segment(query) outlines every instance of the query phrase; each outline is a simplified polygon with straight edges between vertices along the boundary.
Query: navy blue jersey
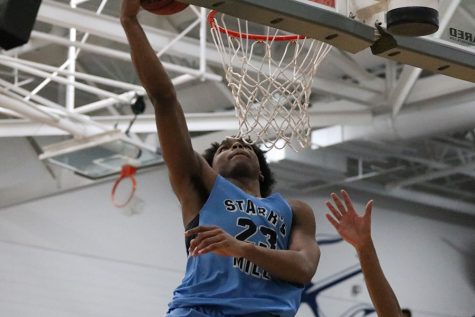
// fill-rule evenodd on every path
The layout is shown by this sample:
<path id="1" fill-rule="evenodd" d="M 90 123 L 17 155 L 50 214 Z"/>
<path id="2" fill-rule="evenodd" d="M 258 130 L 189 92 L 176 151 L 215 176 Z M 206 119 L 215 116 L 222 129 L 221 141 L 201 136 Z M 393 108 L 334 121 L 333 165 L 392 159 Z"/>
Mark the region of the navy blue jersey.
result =
<path id="1" fill-rule="evenodd" d="M 224 257 L 210 253 L 193 257 L 188 256 L 185 277 L 174 293 L 173 300 L 169 305 L 170 309 L 193 307 L 212 307 L 226 315 L 243 315 L 263 312 L 275 314 L 281 316 L 294 316 L 299 306 L 303 287 L 273 278 L 266 271 L 243 258 Z M 261 247 L 284 250 L 288 249 L 292 219 L 292 210 L 288 203 L 281 195 L 277 193 L 265 198 L 259 198 L 248 194 L 221 176 L 217 176 L 215 183 L 206 202 L 199 213 L 199 225 L 209 226 L 213 225 L 218 226 L 237 239 L 251 243 Z"/>

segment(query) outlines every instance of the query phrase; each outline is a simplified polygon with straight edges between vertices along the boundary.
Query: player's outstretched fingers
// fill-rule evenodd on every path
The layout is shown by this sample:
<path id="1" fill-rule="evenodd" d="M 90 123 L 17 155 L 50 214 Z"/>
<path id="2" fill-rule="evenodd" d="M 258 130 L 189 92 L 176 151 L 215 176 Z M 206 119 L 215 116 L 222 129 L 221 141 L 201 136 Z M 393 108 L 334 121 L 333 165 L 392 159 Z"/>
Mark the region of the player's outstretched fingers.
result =
<path id="1" fill-rule="evenodd" d="M 365 210 L 363 216 L 363 217 L 371 219 L 371 216 L 374 202 L 375 201 L 371 200 L 366 204 Z"/>
<path id="2" fill-rule="evenodd" d="M 343 205 L 341 201 L 338 196 L 334 193 L 332 193 L 331 196 L 335 204 L 338 209 L 338 210 L 343 216 L 346 212 L 346 208 Z"/>
<path id="3" fill-rule="evenodd" d="M 339 224 L 331 215 L 327 213 L 326 216 L 327 220 L 336 228 L 334 229 L 338 229 L 339 225 Z"/>
<path id="4" fill-rule="evenodd" d="M 355 210 L 352 203 L 351 199 L 349 195 L 345 190 L 341 190 L 341 193 L 344 200 L 346 206 L 346 210 L 349 212 L 354 213 L 355 211 Z"/>
<path id="5" fill-rule="evenodd" d="M 326 204 L 327 207 L 331 212 L 336 219 L 337 220 L 339 221 L 342 217 L 342 215 L 331 203 L 327 201 Z"/>

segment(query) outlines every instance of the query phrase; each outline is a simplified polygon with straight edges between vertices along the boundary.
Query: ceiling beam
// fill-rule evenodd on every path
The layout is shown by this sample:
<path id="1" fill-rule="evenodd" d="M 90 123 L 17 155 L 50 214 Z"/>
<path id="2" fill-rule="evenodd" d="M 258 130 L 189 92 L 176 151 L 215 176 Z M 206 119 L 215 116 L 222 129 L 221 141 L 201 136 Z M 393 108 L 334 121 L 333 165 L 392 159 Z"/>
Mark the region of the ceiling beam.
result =
<path id="1" fill-rule="evenodd" d="M 326 167 L 322 167 L 316 164 L 314 159 L 310 159 L 304 155 L 295 155 L 290 151 L 286 151 L 286 156 L 283 160 L 273 164 L 272 168 L 277 178 L 281 178 L 281 175 L 285 175 L 286 166 L 290 164 L 293 166 L 304 166 L 293 172 L 289 175 L 289 179 L 283 179 L 279 184 L 294 184 L 299 179 L 295 177 L 301 171 L 305 170 L 305 175 L 312 173 L 317 174 L 318 183 L 326 182 L 330 183 L 334 186 L 340 185 L 345 187 L 376 194 L 383 196 L 395 198 L 399 199 L 403 201 L 408 201 L 427 206 L 431 206 L 475 216 L 475 204 L 464 201 L 460 199 L 454 199 L 420 191 L 402 188 L 396 188 L 389 190 L 382 185 L 370 182 L 364 178 L 359 180 L 353 180 L 349 182 L 345 182 L 346 179 L 341 177 L 341 172 L 330 170 Z M 307 156 L 311 156 L 313 152 L 309 153 L 307 150 Z M 341 183 L 334 180 L 341 179 Z M 304 184 L 303 188 L 306 188 Z"/>
<path id="2" fill-rule="evenodd" d="M 360 157 L 369 160 L 385 160 L 389 158 L 397 158 L 408 162 L 415 163 L 427 166 L 428 168 L 440 170 L 454 167 L 444 162 L 433 160 L 429 158 L 418 156 L 414 154 L 413 155 L 405 154 L 403 153 L 412 153 L 410 145 L 403 152 L 390 144 L 382 143 L 354 142 L 349 142 L 337 148 L 349 156 L 356 157 Z M 461 174 L 475 178 L 475 171 L 460 171 Z"/>
<path id="3" fill-rule="evenodd" d="M 239 126 L 234 111 L 229 112 L 205 113 L 199 113 L 185 114 L 188 126 L 189 132 L 218 131 L 238 130 Z M 331 125 L 344 122 L 354 124 L 368 124 L 372 121 L 372 116 L 370 112 L 366 110 L 352 110 L 336 111 L 313 111 L 309 112 L 310 123 L 313 128 Z M 50 135 L 65 135 L 64 131 L 51 128 L 47 129 L 44 124 L 19 120 L 0 120 L 0 137 L 10 137 Z M 112 129 L 115 127 L 121 130 L 125 131 L 133 117 L 131 116 L 114 116 L 112 117 L 91 117 L 97 124 Z M 155 115 L 141 115 L 136 120 L 130 131 L 133 133 L 156 133 Z"/>
<path id="4" fill-rule="evenodd" d="M 96 94 L 104 97 L 113 98 L 120 102 L 127 102 L 127 100 L 123 100 L 117 95 L 108 91 L 88 85 L 77 82 L 70 82 L 67 78 L 59 77 L 55 77 L 50 79 L 58 83 L 66 85 L 73 85 L 77 88 L 84 91 L 92 94 Z M 5 66 L 25 72 L 42 78 L 46 78 L 50 77 L 50 73 L 39 70 L 36 68 L 22 64 L 4 60 L 0 60 L 0 64 Z"/>
<path id="5" fill-rule="evenodd" d="M 423 78 L 418 79 L 406 100 L 406 104 L 414 103 L 445 96 L 455 93 L 459 93 L 463 91 L 472 90 L 475 94 L 475 83 L 470 82 L 450 77 L 443 75 L 434 75 Z"/>
<path id="6" fill-rule="evenodd" d="M 399 181 L 388 183 L 385 188 L 391 189 L 405 187 L 416 184 L 451 175 L 464 172 L 471 171 L 475 170 L 475 161 L 470 163 L 461 165 L 453 167 L 447 168 L 417 176 L 409 178 Z"/>
<path id="7" fill-rule="evenodd" d="M 401 188 L 396 188 L 392 190 L 389 190 L 382 186 L 369 183 L 365 181 L 358 181 L 360 182 L 348 183 L 347 186 L 352 187 L 358 190 L 366 191 L 385 196 L 396 198 L 407 201 L 411 201 L 419 204 L 431 206 L 448 210 L 451 210 L 475 216 L 475 204 L 463 201 L 459 199 L 454 199 L 433 194 Z"/>
<path id="8" fill-rule="evenodd" d="M 44 64 L 29 61 L 17 58 L 13 58 L 5 56 L 0 55 L 0 60 L 4 60 L 11 63 L 10 65 L 15 68 L 18 64 L 22 65 L 26 65 L 40 70 L 53 73 L 56 72 L 61 75 L 66 76 L 75 76 L 79 80 L 85 80 L 104 85 L 111 87 L 119 88 L 127 90 L 133 90 L 144 94 L 145 92 L 142 86 L 132 84 L 116 80 L 109 78 L 78 72 L 72 72 L 64 70 L 61 70 L 56 67 Z"/>
<path id="9" fill-rule="evenodd" d="M 103 56 L 120 60 L 131 62 L 130 53 L 104 47 L 96 45 L 78 42 L 73 42 L 67 39 L 60 37 L 37 31 L 33 31 L 31 37 L 34 38 L 46 40 L 52 43 L 68 47 L 73 46 L 82 50 Z M 222 77 L 218 75 L 211 73 L 204 73 L 200 72 L 200 70 L 180 65 L 165 62 L 161 62 L 166 70 L 181 73 L 190 74 L 195 76 L 199 76 L 209 80 L 221 81 Z"/>
<path id="10" fill-rule="evenodd" d="M 335 145 L 353 140 L 360 140 L 381 141 L 385 142 L 426 137 L 437 134 L 441 134 L 473 128 L 475 122 L 474 101 L 470 101 L 460 102 L 452 104 L 448 107 L 446 101 L 436 103 L 432 103 L 426 106 L 412 109 L 408 109 L 402 112 L 396 117 L 386 114 L 375 116 L 371 125 L 361 126 L 344 125 L 325 128 L 318 130 L 312 132 L 312 142 L 327 146 Z"/>

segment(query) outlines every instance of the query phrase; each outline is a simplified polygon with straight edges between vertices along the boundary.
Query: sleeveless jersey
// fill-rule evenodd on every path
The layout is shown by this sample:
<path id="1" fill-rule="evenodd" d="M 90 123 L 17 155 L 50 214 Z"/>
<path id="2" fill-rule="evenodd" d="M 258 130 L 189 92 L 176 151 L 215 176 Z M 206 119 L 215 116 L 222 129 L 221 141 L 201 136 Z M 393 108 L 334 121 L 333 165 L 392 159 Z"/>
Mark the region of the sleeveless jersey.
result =
<path id="1" fill-rule="evenodd" d="M 271 278 L 267 272 L 246 259 L 221 256 L 211 253 L 188 257 L 185 276 L 181 283 L 175 291 L 172 301 L 169 305 L 170 311 L 175 308 L 198 307 L 212 307 L 227 316 L 261 313 L 271 313 L 281 316 L 294 316 L 299 306 L 303 289 L 302 286 Z M 199 212 L 199 225 L 214 225 L 218 226 L 237 239 L 263 247 L 275 249 L 288 249 L 289 240 L 292 223 L 292 210 L 287 202 L 281 195 L 277 193 L 265 198 L 259 198 L 248 194 L 218 174 L 207 201 Z"/>

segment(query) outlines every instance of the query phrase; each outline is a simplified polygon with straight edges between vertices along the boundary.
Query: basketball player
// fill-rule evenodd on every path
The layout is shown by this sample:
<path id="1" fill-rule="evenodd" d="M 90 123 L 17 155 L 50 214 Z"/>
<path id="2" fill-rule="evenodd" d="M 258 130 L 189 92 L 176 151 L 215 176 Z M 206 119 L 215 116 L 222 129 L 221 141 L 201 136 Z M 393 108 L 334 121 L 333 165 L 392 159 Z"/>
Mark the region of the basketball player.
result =
<path id="1" fill-rule="evenodd" d="M 335 193 L 331 194 L 334 204 L 327 202 L 326 204 L 331 213 L 325 215 L 343 239 L 354 247 L 357 252 L 367 288 L 376 311 L 377 315 L 381 317 L 404 317 L 396 297 L 381 268 L 371 236 L 371 216 L 373 205 L 373 200 L 368 202 L 363 215 L 359 216 L 355 210 L 348 194 L 342 190 L 341 193 L 343 198 L 344 204 Z"/>
<path id="2" fill-rule="evenodd" d="M 262 153 L 256 146 L 250 146 L 239 139 L 227 139 L 207 151 L 207 160 L 193 150 L 183 111 L 177 99 L 175 89 L 150 44 L 137 18 L 140 7 L 140 0 L 122 0 L 121 21 L 130 45 L 132 60 L 139 78 L 154 106 L 158 133 L 163 156 L 168 168 L 170 183 L 181 205 L 183 222 L 187 230 L 184 235 L 190 239 L 185 277 L 175 291 L 169 307 L 168 316 L 294 316 L 298 308 L 304 284 L 310 281 L 316 270 L 320 254 L 315 238 L 315 221 L 312 209 L 305 203 L 295 200 L 286 200 L 279 194 L 269 194 L 272 178 Z"/>

